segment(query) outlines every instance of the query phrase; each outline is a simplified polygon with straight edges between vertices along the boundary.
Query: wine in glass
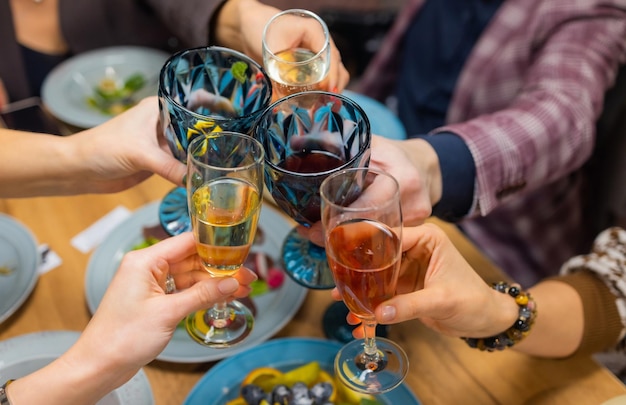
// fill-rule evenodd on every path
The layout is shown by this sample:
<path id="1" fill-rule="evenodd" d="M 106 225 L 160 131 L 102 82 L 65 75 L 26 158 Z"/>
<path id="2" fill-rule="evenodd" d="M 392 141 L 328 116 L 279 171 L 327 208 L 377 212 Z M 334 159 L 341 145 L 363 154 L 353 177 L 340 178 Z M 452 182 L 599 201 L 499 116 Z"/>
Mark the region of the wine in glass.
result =
<path id="1" fill-rule="evenodd" d="M 161 126 L 173 155 L 181 161 L 185 163 L 187 147 L 195 137 L 215 131 L 231 131 L 248 134 L 259 115 L 270 105 L 272 94 L 271 82 L 260 65 L 245 55 L 232 49 L 212 46 L 188 49 L 172 55 L 166 62 L 161 70 L 158 90 Z M 191 229 L 187 207 L 187 195 L 184 187 L 177 187 L 165 196 L 159 208 L 159 219 L 168 234 L 175 235 Z"/>
<path id="2" fill-rule="evenodd" d="M 262 40 L 262 46 L 263 64 L 271 80 L 274 94 L 274 100 L 299 92 L 314 90 L 326 90 L 326 81 L 330 65 L 330 36 L 328 28 L 324 21 L 317 15 L 311 11 L 300 9 L 288 9 L 277 14 L 268 21 L 264 29 Z M 293 41 L 297 39 L 288 35 L 289 27 L 303 25 L 309 26 L 307 41 L 304 45 L 300 44 L 294 46 Z"/>
<path id="3" fill-rule="evenodd" d="M 335 359 L 335 373 L 341 380 L 353 390 L 373 394 L 386 392 L 398 386 L 404 379 L 408 371 L 408 357 L 399 345 L 388 339 L 376 337 L 375 308 L 395 295 L 401 260 L 402 217 L 398 182 L 391 176 L 382 172 L 366 168 L 358 168 L 339 171 L 327 177 L 320 189 L 322 200 L 321 214 L 324 231 L 327 257 L 337 288 L 350 311 L 362 321 L 364 339 L 351 341 L 341 348 Z"/>
<path id="4" fill-rule="evenodd" d="M 253 243 L 262 204 L 264 154 L 263 145 L 248 135 L 224 131 L 195 137 L 189 145 L 187 153 L 187 189 L 189 212 L 198 253 L 205 269 L 214 277 L 233 276 L 243 264 Z M 192 338 L 198 343 L 215 348 L 229 347 L 243 340 L 252 330 L 254 321 L 251 311 L 237 300 L 218 303 L 208 310 L 197 311 L 186 318 L 186 328 Z"/>
<path id="5" fill-rule="evenodd" d="M 265 149 L 265 185 L 278 206 L 300 224 L 309 227 L 320 220 L 320 201 L 319 188 L 323 180 L 332 173 L 346 168 L 367 166 L 369 162 L 371 137 L 369 122 L 363 110 L 349 98 L 338 94 L 319 91 L 311 91 L 290 95 L 274 103 L 262 114 L 253 130 L 254 137 L 262 143 Z M 319 289 L 333 288 L 335 284 L 323 248 L 312 243 L 293 229 L 284 241 L 281 254 L 286 273 L 296 282 L 308 288 Z"/>

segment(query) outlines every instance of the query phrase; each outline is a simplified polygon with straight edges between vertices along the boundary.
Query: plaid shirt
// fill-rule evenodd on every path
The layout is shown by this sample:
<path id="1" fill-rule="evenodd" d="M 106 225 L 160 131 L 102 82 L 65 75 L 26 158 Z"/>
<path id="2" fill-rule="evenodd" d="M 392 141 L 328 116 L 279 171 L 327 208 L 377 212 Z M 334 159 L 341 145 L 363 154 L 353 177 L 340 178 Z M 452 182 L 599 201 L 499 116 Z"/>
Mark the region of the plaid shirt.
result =
<path id="1" fill-rule="evenodd" d="M 527 286 L 548 275 L 555 275 L 565 260 L 588 249 L 593 237 L 586 232 L 582 208 L 584 184 L 581 168 L 592 154 L 595 138 L 595 123 L 601 111 L 605 92 L 613 84 L 619 64 L 626 62 L 626 0 L 506 0 L 483 33 L 469 57 L 460 76 L 448 110 L 445 125 L 432 133 L 447 131 L 460 135 L 466 142 L 476 163 L 475 195 L 473 207 L 461 227 L 488 256 L 520 283 Z M 394 88 L 403 36 L 425 0 L 409 0 L 359 83 L 360 91 L 383 101 Z"/>

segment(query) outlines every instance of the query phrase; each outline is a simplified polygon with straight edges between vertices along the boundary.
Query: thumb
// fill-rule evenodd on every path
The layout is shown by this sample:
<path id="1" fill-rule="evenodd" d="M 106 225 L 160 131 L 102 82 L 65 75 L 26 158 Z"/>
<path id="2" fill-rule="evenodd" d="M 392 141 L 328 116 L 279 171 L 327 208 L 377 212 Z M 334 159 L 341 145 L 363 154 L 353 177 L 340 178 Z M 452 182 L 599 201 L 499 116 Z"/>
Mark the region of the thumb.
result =
<path id="1" fill-rule="evenodd" d="M 381 304 L 376 308 L 375 313 L 378 322 L 385 324 L 392 324 L 420 318 L 431 318 L 438 319 L 445 313 L 449 306 L 446 296 L 439 291 L 434 289 L 425 289 L 406 294 L 398 295 Z"/>
<path id="2" fill-rule="evenodd" d="M 180 320 L 189 314 L 198 310 L 209 308 L 218 302 L 227 300 L 236 292 L 239 287 L 239 283 L 235 278 L 227 277 L 228 278 L 212 279 L 200 281 L 188 288 L 168 296 L 177 301 L 171 307 Z"/>
<path id="3" fill-rule="evenodd" d="M 186 174 L 187 169 L 185 164 L 173 157 L 170 153 L 160 150 L 160 153 L 151 153 L 150 164 L 150 170 L 174 184 L 179 186 L 183 185 L 182 180 Z"/>

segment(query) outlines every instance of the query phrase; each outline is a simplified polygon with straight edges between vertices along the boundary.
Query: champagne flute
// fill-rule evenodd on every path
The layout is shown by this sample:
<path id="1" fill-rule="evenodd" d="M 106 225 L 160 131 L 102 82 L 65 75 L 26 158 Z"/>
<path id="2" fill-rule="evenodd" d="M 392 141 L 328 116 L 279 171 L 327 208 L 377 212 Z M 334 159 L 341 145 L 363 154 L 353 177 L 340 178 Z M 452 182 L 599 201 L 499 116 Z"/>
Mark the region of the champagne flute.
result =
<path id="1" fill-rule="evenodd" d="M 187 189 L 189 213 L 198 253 L 205 269 L 214 277 L 225 277 L 234 275 L 244 263 L 254 239 L 262 204 L 264 153 L 262 145 L 250 136 L 238 133 L 225 131 L 197 136 L 189 145 L 187 152 Z M 251 311 L 237 300 L 215 304 L 212 308 L 195 312 L 187 317 L 185 322 L 188 333 L 197 343 L 214 348 L 226 348 L 242 341 L 252 331 L 254 320 Z"/>
<path id="2" fill-rule="evenodd" d="M 325 22 L 317 15 L 311 11 L 300 9 L 289 9 L 281 12 L 272 17 L 265 26 L 262 38 L 262 49 L 263 63 L 266 71 L 272 82 L 273 96 L 273 101 L 298 92 L 317 90 L 326 90 L 326 81 L 330 66 L 330 37 L 329 30 Z M 297 38 L 289 37 L 289 27 L 297 25 L 310 25 L 308 41 L 305 45 L 292 43 Z"/>
<path id="3" fill-rule="evenodd" d="M 339 171 L 326 178 L 319 189 L 322 199 L 321 212 L 327 257 L 337 288 L 350 311 L 361 320 L 364 331 L 364 339 L 351 341 L 342 347 L 335 358 L 335 372 L 343 382 L 353 390 L 371 394 L 377 394 L 387 392 L 402 383 L 408 371 L 408 357 L 402 348 L 392 340 L 375 337 L 376 323 L 374 309 L 395 294 L 401 261 L 402 216 L 400 202 L 399 185 L 393 177 L 385 173 L 367 168 L 356 168 Z"/>

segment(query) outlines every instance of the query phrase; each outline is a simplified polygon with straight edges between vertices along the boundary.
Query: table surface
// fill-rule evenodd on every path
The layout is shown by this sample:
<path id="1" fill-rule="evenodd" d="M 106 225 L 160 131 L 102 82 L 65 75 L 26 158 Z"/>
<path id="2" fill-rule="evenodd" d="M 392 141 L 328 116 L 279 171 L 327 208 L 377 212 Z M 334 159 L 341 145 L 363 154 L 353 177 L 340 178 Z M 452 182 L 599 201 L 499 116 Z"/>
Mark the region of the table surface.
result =
<path id="1" fill-rule="evenodd" d="M 626 387 L 607 370 L 600 366 L 589 357 L 581 356 L 560 360 L 537 359 L 512 351 L 488 353 L 470 349 L 459 339 L 443 337 L 426 328 L 417 320 L 390 327 L 390 336 L 404 347 L 410 358 L 410 371 L 406 381 L 423 404 L 570 404 L 574 403 L 597 404 L 616 396 L 626 394 Z M 89 256 L 74 248 L 70 242 L 72 238 L 109 212 L 120 205 L 132 210 L 162 198 L 173 186 L 154 175 L 151 179 L 132 189 L 117 194 L 21 199 L 0 199 L 0 211 L 12 216 L 28 227 L 40 243 L 47 243 L 63 260 L 62 265 L 41 276 L 32 294 L 20 309 L 0 326 L 0 340 L 43 330 L 82 330 L 89 320 L 90 314 L 84 297 L 84 278 Z M 216 363 L 182 364 L 155 361 L 144 368 L 151 384 L 157 405 L 181 404 L 194 385 Z M 324 310 L 332 301 L 328 291 L 310 291 L 296 316 L 274 337 L 323 337 L 321 321 Z M 486 280 L 501 279 L 498 271 L 451 225 L 441 223 L 470 263 L 482 271 Z"/>

